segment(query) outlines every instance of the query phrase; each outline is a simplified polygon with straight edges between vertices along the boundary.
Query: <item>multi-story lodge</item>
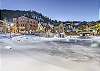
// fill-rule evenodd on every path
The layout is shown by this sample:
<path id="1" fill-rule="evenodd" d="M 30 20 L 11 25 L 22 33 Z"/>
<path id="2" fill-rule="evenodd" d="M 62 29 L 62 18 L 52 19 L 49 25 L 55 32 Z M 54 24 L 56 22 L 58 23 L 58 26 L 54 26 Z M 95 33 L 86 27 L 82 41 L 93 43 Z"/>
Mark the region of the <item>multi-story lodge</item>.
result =
<path id="1" fill-rule="evenodd" d="M 6 22 L 5 22 L 1 20 L 0 21 L 0 33 L 6 33 L 7 31 L 7 27 Z"/>
<path id="2" fill-rule="evenodd" d="M 55 36 L 58 37 L 64 37 L 65 35 L 65 27 L 63 23 L 58 24 L 60 25 L 54 27 Z"/>
<path id="3" fill-rule="evenodd" d="M 20 16 L 22 17 L 14 18 L 13 20 L 17 28 L 17 33 L 21 33 L 26 34 L 35 32 L 38 27 L 38 22 L 36 20 L 28 18 L 24 16 Z"/>
<path id="4" fill-rule="evenodd" d="M 44 24 L 39 22 L 38 25 L 37 32 L 40 33 L 45 33 L 45 27 L 42 25 Z"/>
<path id="5" fill-rule="evenodd" d="M 65 28 L 64 28 L 66 36 L 67 35 L 77 35 L 77 31 L 78 23 L 68 22 L 64 24 Z"/>
<path id="6" fill-rule="evenodd" d="M 78 27 L 78 32 L 77 30 L 78 34 L 84 35 L 82 36 L 91 35 L 97 35 L 96 24 L 89 23 L 87 24 L 82 24 L 82 25 Z"/>
<path id="7" fill-rule="evenodd" d="M 0 32 L 3 32 L 3 23 L 0 19 Z"/>

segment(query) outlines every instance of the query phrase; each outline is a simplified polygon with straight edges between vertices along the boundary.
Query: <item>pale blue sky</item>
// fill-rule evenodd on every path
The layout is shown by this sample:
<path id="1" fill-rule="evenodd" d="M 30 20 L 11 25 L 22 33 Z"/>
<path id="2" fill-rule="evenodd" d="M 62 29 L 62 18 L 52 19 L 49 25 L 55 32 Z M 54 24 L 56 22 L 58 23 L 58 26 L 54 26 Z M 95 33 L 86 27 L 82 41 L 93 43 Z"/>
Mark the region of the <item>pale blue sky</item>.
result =
<path id="1" fill-rule="evenodd" d="M 50 17 L 51 19 L 55 19 L 64 21 L 69 20 L 77 20 L 82 21 L 86 20 L 87 21 L 98 20 L 99 18 L 99 6 L 100 8 L 99 0 L 0 0 L 0 5 L 1 3 L 0 8 L 3 9 L 7 9 L 16 10 L 14 9 L 21 10 L 34 10 L 41 13 L 46 16 Z"/>

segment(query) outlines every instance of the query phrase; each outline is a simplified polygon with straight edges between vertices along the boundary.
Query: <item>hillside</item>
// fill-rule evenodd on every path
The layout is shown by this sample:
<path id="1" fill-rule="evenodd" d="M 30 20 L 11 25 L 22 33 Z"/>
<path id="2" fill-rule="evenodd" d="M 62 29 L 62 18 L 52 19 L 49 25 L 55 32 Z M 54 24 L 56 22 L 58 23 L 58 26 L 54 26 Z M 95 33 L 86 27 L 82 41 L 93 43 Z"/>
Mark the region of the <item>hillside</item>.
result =
<path id="1" fill-rule="evenodd" d="M 12 18 L 20 17 L 21 16 L 25 16 L 29 18 L 34 19 L 41 22 L 46 23 L 55 24 L 56 25 L 58 23 L 57 20 L 51 20 L 51 19 L 47 17 L 42 15 L 42 14 L 35 11 L 30 11 L 32 10 L 27 11 L 15 10 L 10 10 L 2 9 L 4 10 L 0 10 L 0 20 L 7 19 L 8 21 L 12 21 Z"/>
<path id="2" fill-rule="evenodd" d="M 29 18 L 34 19 L 40 22 L 53 24 L 54 25 L 56 26 L 60 24 L 61 23 L 65 24 L 68 23 L 77 23 L 86 24 L 89 22 L 83 21 L 84 22 L 78 21 L 69 21 L 61 22 L 63 21 L 52 20 L 48 17 L 43 15 L 42 14 L 35 11 L 30 11 L 32 10 L 26 11 L 22 10 L 24 11 L 20 10 L 12 10 L 0 9 L 0 20 L 6 19 L 11 22 L 12 22 L 12 19 L 15 18 L 22 16 L 25 16 Z M 95 23 L 95 21 L 90 22 L 93 23 Z M 100 22 L 100 21 L 96 21 L 99 22 Z"/>

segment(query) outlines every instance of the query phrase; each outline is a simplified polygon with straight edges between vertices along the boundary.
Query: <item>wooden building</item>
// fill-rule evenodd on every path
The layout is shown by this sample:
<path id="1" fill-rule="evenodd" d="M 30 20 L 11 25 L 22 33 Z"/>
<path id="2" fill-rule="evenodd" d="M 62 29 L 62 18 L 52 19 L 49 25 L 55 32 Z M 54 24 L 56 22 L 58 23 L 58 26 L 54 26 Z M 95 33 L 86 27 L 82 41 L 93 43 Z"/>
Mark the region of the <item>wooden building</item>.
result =
<path id="1" fill-rule="evenodd" d="M 38 22 L 36 20 L 28 18 L 24 16 L 20 16 L 22 17 L 15 18 L 14 17 L 13 22 L 16 23 L 17 31 L 17 33 L 21 33 L 25 34 L 34 33 L 38 27 Z"/>

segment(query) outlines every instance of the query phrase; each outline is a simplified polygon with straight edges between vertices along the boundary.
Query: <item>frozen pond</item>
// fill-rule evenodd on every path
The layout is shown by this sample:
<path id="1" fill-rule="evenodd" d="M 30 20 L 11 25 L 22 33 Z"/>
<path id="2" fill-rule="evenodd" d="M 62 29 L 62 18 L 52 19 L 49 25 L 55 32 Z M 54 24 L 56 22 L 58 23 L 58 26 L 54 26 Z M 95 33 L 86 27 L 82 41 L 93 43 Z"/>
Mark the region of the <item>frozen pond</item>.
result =
<path id="1" fill-rule="evenodd" d="M 100 37 L 82 38 L 84 37 L 72 37 L 70 38 L 69 36 L 65 38 L 47 38 L 35 36 L 22 35 L 24 36 L 18 36 L 10 38 L 8 38 L 9 36 L 4 37 L 0 38 L 0 51 L 1 61 L 0 66 L 1 71 L 39 71 L 43 70 L 44 71 L 100 71 L 100 41 L 99 43 Z M 11 48 L 13 49 L 10 49 Z"/>
<path id="2" fill-rule="evenodd" d="M 4 45 L 8 46 L 6 45 L 10 46 L 9 45 L 14 47 L 17 48 L 16 45 L 20 46 L 18 47 L 23 46 L 21 47 L 25 46 L 23 47 L 28 46 L 30 46 L 35 44 L 39 44 L 44 42 L 44 43 L 48 42 L 52 42 L 58 44 L 62 44 L 67 46 L 72 45 L 72 46 L 77 45 L 86 47 L 90 48 L 91 47 L 99 48 L 100 46 L 100 37 L 90 37 L 86 38 L 82 37 L 68 37 L 70 36 L 63 38 L 56 38 L 58 37 L 54 38 L 56 37 L 52 38 L 48 38 L 35 36 L 34 35 L 32 36 L 28 35 L 16 36 L 11 38 L 8 36 L 4 36 L 4 35 L 0 37 L 0 46 L 6 46 Z"/>

